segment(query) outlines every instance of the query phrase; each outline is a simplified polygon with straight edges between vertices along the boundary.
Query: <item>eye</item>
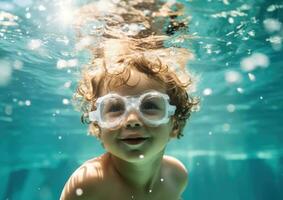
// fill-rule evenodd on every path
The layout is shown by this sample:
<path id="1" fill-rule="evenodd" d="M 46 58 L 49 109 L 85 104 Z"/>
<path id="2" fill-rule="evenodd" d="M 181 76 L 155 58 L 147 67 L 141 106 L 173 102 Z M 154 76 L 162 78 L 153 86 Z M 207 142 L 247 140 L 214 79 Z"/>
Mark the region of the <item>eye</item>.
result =
<path id="1" fill-rule="evenodd" d="M 143 102 L 141 106 L 141 109 L 146 110 L 159 110 L 159 107 L 156 103 L 149 101 L 145 102 Z"/>
<path id="2" fill-rule="evenodd" d="M 108 113 L 109 112 L 119 112 L 123 110 L 124 109 L 122 105 L 120 104 L 113 104 L 106 109 Z"/>
<path id="3" fill-rule="evenodd" d="M 125 108 L 125 107 L 124 103 L 120 100 L 119 99 L 111 98 L 104 102 L 103 107 L 103 113 L 107 114 L 108 113 L 112 113 L 123 112 Z"/>

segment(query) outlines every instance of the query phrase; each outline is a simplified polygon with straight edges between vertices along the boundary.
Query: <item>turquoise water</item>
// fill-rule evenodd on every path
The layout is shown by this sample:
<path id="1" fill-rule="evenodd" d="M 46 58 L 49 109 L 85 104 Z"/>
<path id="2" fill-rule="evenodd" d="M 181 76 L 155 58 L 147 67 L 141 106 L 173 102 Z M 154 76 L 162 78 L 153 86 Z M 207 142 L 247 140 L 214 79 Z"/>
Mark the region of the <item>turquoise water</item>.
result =
<path id="1" fill-rule="evenodd" d="M 224 0 L 188 0 L 183 2 L 191 19 L 189 31 L 195 38 L 183 43 L 195 53 L 195 60 L 189 63 L 188 67 L 200 76 L 198 92 L 202 99 L 201 110 L 193 115 L 185 130 L 185 136 L 180 140 L 171 141 L 166 152 L 180 159 L 190 171 L 190 182 L 183 196 L 184 200 L 217 200 L 275 200 L 283 199 L 283 153 L 282 144 L 283 94 L 282 90 L 283 80 L 282 38 L 283 34 L 283 1 L 254 0 L 240 1 Z M 76 54 L 74 33 L 65 23 L 68 18 L 62 21 L 59 1 L 20 0 L 6 1 L 0 0 L 0 178 L 0 200 L 57 200 L 68 176 L 84 161 L 104 152 L 96 138 L 87 135 L 87 127 L 80 123 L 80 114 L 74 110 L 70 102 L 79 75 L 80 65 L 87 62 L 87 54 Z M 85 3 L 77 0 L 73 6 Z"/>

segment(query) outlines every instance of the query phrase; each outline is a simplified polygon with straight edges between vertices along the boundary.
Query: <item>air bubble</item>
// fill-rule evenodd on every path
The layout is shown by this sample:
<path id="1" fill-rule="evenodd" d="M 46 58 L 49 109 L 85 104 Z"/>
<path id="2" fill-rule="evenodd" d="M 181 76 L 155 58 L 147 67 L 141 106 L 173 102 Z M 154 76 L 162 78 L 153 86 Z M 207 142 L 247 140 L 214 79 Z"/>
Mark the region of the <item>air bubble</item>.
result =
<path id="1" fill-rule="evenodd" d="M 11 78 L 12 74 L 12 68 L 9 62 L 5 60 L 0 60 L 0 87 L 2 86 L 6 86 L 9 82 Z"/>
<path id="2" fill-rule="evenodd" d="M 276 19 L 270 18 L 266 19 L 263 22 L 264 27 L 267 32 L 272 33 L 277 31 L 281 31 L 280 30 L 282 26 L 281 22 Z"/>
<path id="3" fill-rule="evenodd" d="M 244 92 L 243 88 L 238 87 L 237 90 L 238 92 L 242 94 L 243 92 L 244 94 Z"/>
<path id="4" fill-rule="evenodd" d="M 230 112 L 234 112 L 236 108 L 235 105 L 231 104 L 228 104 L 227 107 L 227 111 Z"/>
<path id="5" fill-rule="evenodd" d="M 248 73 L 249 78 L 251 81 L 255 81 L 256 79 L 255 75 L 251 73 Z"/>
<path id="6" fill-rule="evenodd" d="M 19 70 L 23 68 L 23 62 L 18 60 L 15 60 L 13 64 L 13 68 L 17 70 Z"/>
<path id="7" fill-rule="evenodd" d="M 68 81 L 64 83 L 64 87 L 66 88 L 70 88 L 72 82 L 70 81 Z"/>
<path id="8" fill-rule="evenodd" d="M 13 111 L 13 107 L 11 105 L 7 105 L 7 107 L 6 105 L 4 111 L 6 115 L 12 115 Z"/>
<path id="9" fill-rule="evenodd" d="M 25 103 L 26 106 L 30 106 L 31 105 L 31 101 L 30 100 L 26 100 Z"/>
<path id="10" fill-rule="evenodd" d="M 81 196 L 83 194 L 83 190 L 81 188 L 77 188 L 76 190 L 76 194 L 77 196 Z"/>
<path id="11" fill-rule="evenodd" d="M 207 88 L 203 90 L 203 95 L 208 96 L 212 94 L 212 89 L 211 88 Z"/>
<path id="12" fill-rule="evenodd" d="M 39 11 L 45 11 L 46 9 L 43 5 L 39 5 L 38 8 Z"/>
<path id="13" fill-rule="evenodd" d="M 225 73 L 225 80 L 229 83 L 237 83 L 241 81 L 242 77 L 240 73 L 235 71 L 229 71 Z"/>
<path id="14" fill-rule="evenodd" d="M 27 19 L 30 19 L 31 17 L 31 13 L 27 12 L 29 13 L 25 13 L 27 14 L 25 15 Z"/>
<path id="15" fill-rule="evenodd" d="M 228 132 L 230 129 L 230 124 L 226 123 L 224 124 L 223 124 L 222 128 L 224 132 Z"/>
<path id="16" fill-rule="evenodd" d="M 62 100 L 62 102 L 64 105 L 68 105 L 69 104 L 69 100 L 65 98 Z"/>

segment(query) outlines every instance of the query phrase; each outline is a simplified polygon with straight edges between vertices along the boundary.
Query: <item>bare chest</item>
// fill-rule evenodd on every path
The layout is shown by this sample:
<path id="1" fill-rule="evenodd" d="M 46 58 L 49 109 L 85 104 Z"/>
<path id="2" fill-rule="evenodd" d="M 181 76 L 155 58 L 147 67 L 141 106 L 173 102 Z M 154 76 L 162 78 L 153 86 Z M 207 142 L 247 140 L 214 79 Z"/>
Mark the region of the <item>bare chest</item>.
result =
<path id="1" fill-rule="evenodd" d="M 108 184 L 103 186 L 99 191 L 99 195 L 98 193 L 94 194 L 93 199 L 102 200 L 161 200 L 159 199 L 166 200 L 179 200 L 179 192 L 176 186 L 171 183 L 166 183 L 164 180 L 162 183 L 155 185 L 155 187 L 151 189 L 153 190 L 143 191 L 139 191 L 132 189 L 124 184 L 125 183 L 121 183 L 115 181 L 109 182 L 108 183 Z"/>

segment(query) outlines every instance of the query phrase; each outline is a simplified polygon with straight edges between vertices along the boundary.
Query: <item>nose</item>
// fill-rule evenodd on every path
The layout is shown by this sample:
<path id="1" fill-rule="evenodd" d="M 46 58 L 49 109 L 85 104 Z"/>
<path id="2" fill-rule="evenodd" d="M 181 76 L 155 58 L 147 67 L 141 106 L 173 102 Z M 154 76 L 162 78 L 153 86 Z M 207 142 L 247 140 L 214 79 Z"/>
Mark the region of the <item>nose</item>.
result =
<path id="1" fill-rule="evenodd" d="M 127 128 L 138 128 L 142 127 L 142 122 L 140 120 L 138 115 L 136 114 L 138 113 L 132 112 L 128 114 L 126 118 L 126 120 L 124 126 Z"/>

